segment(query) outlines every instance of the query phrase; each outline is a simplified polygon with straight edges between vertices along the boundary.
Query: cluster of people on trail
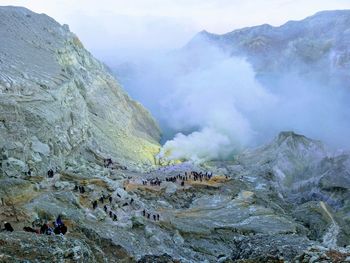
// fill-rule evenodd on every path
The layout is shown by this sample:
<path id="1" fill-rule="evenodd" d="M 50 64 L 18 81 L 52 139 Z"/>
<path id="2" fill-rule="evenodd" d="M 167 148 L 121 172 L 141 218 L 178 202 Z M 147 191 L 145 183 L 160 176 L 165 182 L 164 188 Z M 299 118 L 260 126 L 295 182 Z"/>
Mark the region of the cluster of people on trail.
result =
<path id="1" fill-rule="evenodd" d="M 158 177 L 154 178 L 153 178 L 149 180 L 149 185 L 154 186 L 160 186 L 162 182 Z M 142 180 L 142 184 L 144 185 L 148 185 L 148 181 L 146 180 Z"/>
<path id="2" fill-rule="evenodd" d="M 160 215 L 158 214 L 153 214 L 153 215 L 150 213 L 149 213 L 144 209 L 142 212 L 143 217 L 146 217 L 147 219 L 151 219 L 151 215 L 154 221 L 159 221 L 160 219 Z"/>
<path id="3" fill-rule="evenodd" d="M 86 191 L 84 186 L 81 186 L 76 184 L 74 188 L 74 191 L 79 191 L 79 193 L 84 194 Z"/>
<path id="4" fill-rule="evenodd" d="M 110 207 L 109 210 L 107 205 L 104 205 L 104 210 L 107 215 L 109 215 L 109 216 L 113 221 L 117 221 L 118 219 L 118 218 L 115 212 L 114 213 Z"/>
<path id="5" fill-rule="evenodd" d="M 98 206 L 98 202 L 101 202 L 99 203 L 104 204 L 105 200 L 108 200 L 110 204 L 112 204 L 113 198 L 111 195 L 105 195 L 103 192 L 100 197 L 96 200 L 92 201 L 92 205 L 93 209 L 96 209 Z M 122 197 L 119 195 L 118 193 L 118 197 Z"/>
<path id="6" fill-rule="evenodd" d="M 207 171 L 206 173 L 200 172 L 193 171 L 189 172 L 185 172 L 185 175 L 183 175 L 179 174 L 175 176 L 167 177 L 165 179 L 166 182 L 174 182 L 172 183 L 180 182 L 181 186 L 185 186 L 185 181 L 187 181 L 191 179 L 195 181 L 201 181 L 205 180 L 207 181 L 211 179 L 213 175 L 212 173 L 208 173 Z M 148 181 L 151 186 L 160 186 L 162 182 L 158 177 L 147 180 L 142 180 L 142 184 L 144 185 L 148 185 Z"/>
<path id="7" fill-rule="evenodd" d="M 109 168 L 114 169 L 114 168 L 123 170 L 127 170 L 127 167 L 113 162 L 111 158 L 106 158 L 102 161 L 104 161 L 104 166 L 105 168 Z"/>
<path id="8" fill-rule="evenodd" d="M 111 210 L 111 207 L 108 207 L 105 203 L 105 201 L 111 205 L 112 205 L 113 199 L 114 198 L 110 195 L 105 195 L 103 192 L 98 200 L 96 200 L 92 201 L 92 208 L 95 210 L 98 206 L 99 201 L 103 206 L 104 211 L 108 214 L 113 221 L 117 221 L 118 219 L 116 213 Z M 121 205 L 124 207 L 133 204 L 134 200 L 132 197 L 130 200 L 130 202 L 126 202 Z M 117 193 L 117 197 L 121 198 L 121 194 Z"/>
<path id="9" fill-rule="evenodd" d="M 66 225 L 64 224 L 62 220 L 61 215 L 59 215 L 56 220 L 52 223 L 52 226 L 46 222 L 45 222 L 41 224 L 39 229 L 36 229 L 35 227 L 36 225 L 35 220 L 32 224 L 32 227 L 24 227 L 23 230 L 27 232 L 35 233 L 39 234 L 54 235 L 52 234 L 60 235 L 60 234 L 64 235 L 66 234 L 68 229 Z"/>
<path id="10" fill-rule="evenodd" d="M 60 234 L 64 235 L 66 234 L 68 229 L 66 225 L 64 224 L 62 220 L 61 216 L 60 214 L 54 222 L 53 223 L 51 227 L 47 222 L 41 223 L 40 223 L 39 227 L 37 222 L 36 224 L 36 221 L 32 222 L 32 227 L 27 226 L 23 227 L 23 231 L 33 233 L 40 234 L 52 235 L 54 234 L 58 235 Z M 6 222 L 4 224 L 4 229 L 1 229 L 1 231 L 6 231 L 13 232 L 14 230 L 10 223 Z"/>
<path id="11" fill-rule="evenodd" d="M 29 169 L 28 171 L 23 174 L 30 176 L 32 175 L 32 174 L 31 170 Z"/>
<path id="12" fill-rule="evenodd" d="M 213 175 L 214 174 L 210 173 L 206 172 L 207 173 L 199 172 L 200 173 L 193 171 L 192 171 L 189 173 L 185 172 L 185 177 L 189 176 L 188 177 L 189 179 L 193 179 L 194 181 L 198 181 L 198 180 L 200 181 L 205 180 L 207 181 L 211 179 Z"/>

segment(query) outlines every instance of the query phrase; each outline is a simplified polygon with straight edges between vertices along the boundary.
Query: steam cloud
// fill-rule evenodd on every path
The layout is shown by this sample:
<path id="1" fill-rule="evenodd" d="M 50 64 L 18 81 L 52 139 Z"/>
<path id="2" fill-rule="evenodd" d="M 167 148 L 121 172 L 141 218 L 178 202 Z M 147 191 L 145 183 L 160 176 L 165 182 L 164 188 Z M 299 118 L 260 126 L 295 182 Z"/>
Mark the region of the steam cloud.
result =
<path id="1" fill-rule="evenodd" d="M 296 74 L 285 74 L 277 81 L 273 80 L 264 82 L 264 87 L 256 78 L 256 74 L 251 66 L 245 59 L 233 57 L 204 41 L 200 47 L 170 53 L 154 55 L 119 66 L 116 71 L 119 78 L 124 86 L 133 97 L 143 103 L 159 121 L 163 131 L 165 142 L 159 156 L 170 160 L 175 159 L 182 159 L 198 161 L 229 158 L 236 152 L 240 151 L 248 146 L 252 146 L 270 139 L 282 130 L 293 130 L 314 138 L 323 140 L 336 146 L 349 146 L 346 136 L 350 131 L 349 125 L 343 120 L 349 116 L 350 110 L 346 102 L 348 95 L 343 89 L 321 85 L 320 82 L 309 77 L 307 81 Z"/>

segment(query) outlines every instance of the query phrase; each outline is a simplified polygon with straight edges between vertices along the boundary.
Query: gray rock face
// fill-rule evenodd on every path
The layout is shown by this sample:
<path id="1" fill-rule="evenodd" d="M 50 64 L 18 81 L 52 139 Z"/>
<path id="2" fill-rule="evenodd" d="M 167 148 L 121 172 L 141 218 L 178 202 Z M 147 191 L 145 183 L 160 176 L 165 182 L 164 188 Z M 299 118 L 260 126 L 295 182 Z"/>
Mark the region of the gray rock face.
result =
<path id="1" fill-rule="evenodd" d="M 132 100 L 122 89 L 106 68 L 86 51 L 77 37 L 69 31 L 68 26 L 62 26 L 46 15 L 34 13 L 24 8 L 10 7 L 0 7 L 0 149 L 4 159 L 3 168 L 14 165 L 14 169 L 4 169 L 5 174 L 18 175 L 28 169 L 33 169 L 33 174 L 40 175 L 50 167 L 66 168 L 75 162 L 84 163 L 91 161 L 100 161 L 105 157 L 113 157 L 114 160 L 132 167 L 136 163 L 150 165 L 154 163 L 153 155 L 158 152 L 160 133 L 157 124 L 147 111 L 138 103 Z M 11 161 L 7 158 L 19 159 L 25 165 Z"/>

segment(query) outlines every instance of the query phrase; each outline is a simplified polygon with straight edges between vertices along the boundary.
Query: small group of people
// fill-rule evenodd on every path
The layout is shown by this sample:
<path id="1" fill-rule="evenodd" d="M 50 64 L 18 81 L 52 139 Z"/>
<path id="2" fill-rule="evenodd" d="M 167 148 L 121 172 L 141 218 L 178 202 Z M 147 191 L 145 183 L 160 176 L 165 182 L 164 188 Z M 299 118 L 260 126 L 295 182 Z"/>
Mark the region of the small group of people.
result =
<path id="1" fill-rule="evenodd" d="M 114 212 L 110 209 L 112 208 L 108 209 L 107 205 L 104 205 L 104 209 L 105 213 L 109 215 L 109 216 L 113 221 L 117 221 L 118 219 L 118 218 L 115 212 Z"/>
<path id="2" fill-rule="evenodd" d="M 23 229 L 26 232 L 34 233 L 39 234 L 43 234 L 50 235 L 54 234 L 58 235 L 60 234 L 64 235 L 66 234 L 68 229 L 66 225 L 64 224 L 62 220 L 61 215 L 59 215 L 55 221 L 53 223 L 53 227 L 52 227 L 46 222 L 40 224 L 39 228 L 36 229 L 35 226 L 38 224 L 34 221 L 32 224 L 32 227 L 25 226 Z M 1 231 L 6 231 L 13 232 L 14 230 L 10 223 L 6 222 L 4 222 L 4 229 L 1 229 Z"/>
<path id="3" fill-rule="evenodd" d="M 142 212 L 143 217 L 146 217 L 147 219 L 151 219 L 151 213 L 146 212 L 145 208 Z M 160 219 L 160 215 L 158 214 L 153 214 L 152 217 L 154 221 L 159 221 Z"/>
<path id="4" fill-rule="evenodd" d="M 107 168 L 112 166 L 113 164 L 113 162 L 111 158 L 108 158 L 104 159 L 104 167 Z"/>
<path id="5" fill-rule="evenodd" d="M 84 194 L 86 191 L 84 186 L 81 186 L 76 184 L 74 188 L 74 191 L 79 191 L 79 193 Z"/>
<path id="6" fill-rule="evenodd" d="M 26 172 L 23 173 L 26 175 L 31 176 L 32 174 L 31 170 L 30 169 Z"/>
<path id="7" fill-rule="evenodd" d="M 127 167 L 125 166 L 123 166 L 117 163 L 114 163 L 111 158 L 106 158 L 102 161 L 104 161 L 104 167 L 107 168 L 111 168 L 113 170 L 114 168 L 123 170 L 127 170 Z"/>
<path id="8" fill-rule="evenodd" d="M 98 205 L 98 201 L 99 202 L 102 204 L 104 204 L 105 200 L 108 200 L 110 204 L 112 204 L 113 198 L 111 195 L 105 195 L 103 192 L 100 197 L 99 196 L 98 200 L 96 200 L 92 201 L 92 205 L 93 209 L 96 209 Z"/>
<path id="9" fill-rule="evenodd" d="M 155 178 L 153 178 L 149 180 L 149 184 L 152 186 L 160 186 L 162 181 L 157 177 Z M 148 181 L 146 180 L 142 180 L 142 184 L 144 185 L 148 185 Z"/>
<path id="10" fill-rule="evenodd" d="M 189 173 L 185 172 L 185 177 L 189 176 L 188 177 L 189 179 L 193 179 L 194 181 L 198 181 L 198 180 L 200 181 L 205 180 L 207 181 L 211 179 L 213 175 L 213 173 L 211 173 L 205 172 L 207 173 L 199 172 L 200 173 L 193 171 L 192 171 Z"/>
<path id="11" fill-rule="evenodd" d="M 92 201 L 92 208 L 95 210 L 98 206 L 98 202 L 101 202 L 99 203 L 104 204 L 106 199 L 107 201 L 108 199 L 109 204 L 112 205 L 113 199 L 114 198 L 110 195 L 105 195 L 102 191 L 102 193 L 98 200 L 96 200 Z M 133 197 L 132 199 L 131 197 L 130 202 L 126 202 L 122 204 L 123 207 L 134 204 L 133 203 L 134 201 Z M 121 198 L 121 196 L 118 192 L 116 197 Z M 105 205 L 104 207 L 106 207 Z"/>
<path id="12" fill-rule="evenodd" d="M 187 176 L 183 176 L 179 174 L 177 176 L 169 177 L 166 178 L 166 179 L 167 182 L 171 182 L 176 183 L 178 179 L 180 181 L 180 185 L 183 186 L 185 185 L 185 181 L 189 180 L 188 179 L 188 176 L 186 175 Z"/>

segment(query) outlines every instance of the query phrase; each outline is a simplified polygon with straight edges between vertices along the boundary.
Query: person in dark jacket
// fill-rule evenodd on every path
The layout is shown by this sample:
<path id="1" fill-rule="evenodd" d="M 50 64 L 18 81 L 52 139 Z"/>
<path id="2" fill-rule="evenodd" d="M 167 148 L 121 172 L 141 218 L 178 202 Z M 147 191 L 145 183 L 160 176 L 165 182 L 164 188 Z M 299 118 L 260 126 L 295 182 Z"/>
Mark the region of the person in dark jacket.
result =
<path id="1" fill-rule="evenodd" d="M 6 222 L 5 221 L 4 228 L 5 226 L 4 230 L 6 231 L 13 232 L 14 230 L 10 223 Z"/>

